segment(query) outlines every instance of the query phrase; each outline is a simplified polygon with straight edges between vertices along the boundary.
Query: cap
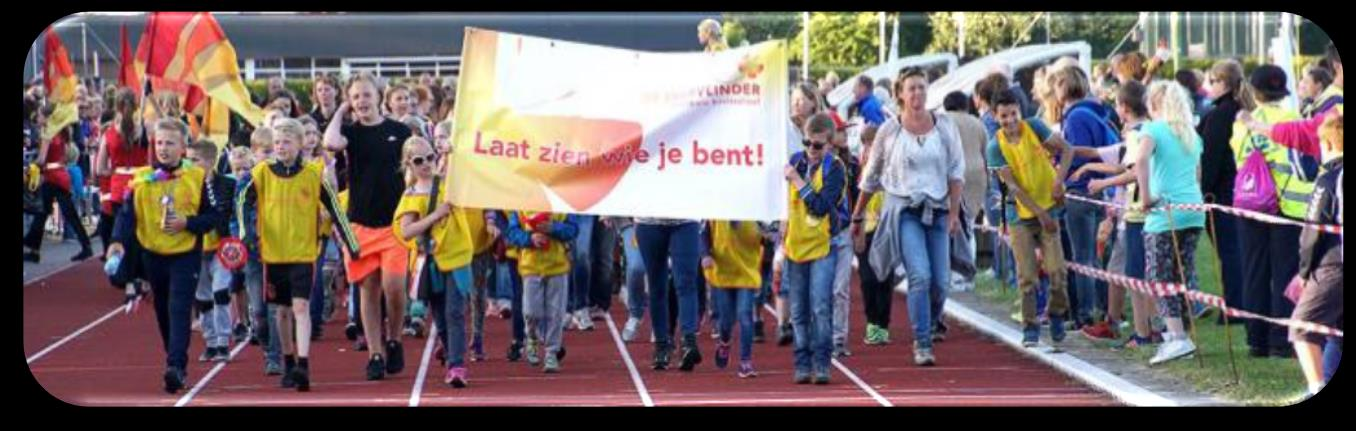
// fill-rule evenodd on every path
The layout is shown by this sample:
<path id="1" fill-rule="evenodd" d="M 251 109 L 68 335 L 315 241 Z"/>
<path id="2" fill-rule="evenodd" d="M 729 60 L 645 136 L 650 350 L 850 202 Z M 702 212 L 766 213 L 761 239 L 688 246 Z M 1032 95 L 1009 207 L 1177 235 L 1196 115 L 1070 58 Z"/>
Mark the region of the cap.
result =
<path id="1" fill-rule="evenodd" d="M 1287 87 L 1287 78 L 1284 70 L 1279 67 L 1274 65 L 1267 64 L 1259 66 L 1252 72 L 1249 82 L 1254 89 L 1265 96 L 1273 98 L 1288 96 L 1290 93 Z"/>

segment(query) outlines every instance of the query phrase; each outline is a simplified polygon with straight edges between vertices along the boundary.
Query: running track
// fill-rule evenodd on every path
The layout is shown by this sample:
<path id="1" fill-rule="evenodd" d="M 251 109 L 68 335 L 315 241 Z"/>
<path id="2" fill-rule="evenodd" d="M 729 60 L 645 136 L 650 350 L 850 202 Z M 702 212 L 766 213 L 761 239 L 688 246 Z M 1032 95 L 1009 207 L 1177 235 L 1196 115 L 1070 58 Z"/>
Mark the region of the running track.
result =
<path id="1" fill-rule="evenodd" d="M 245 406 L 321 405 L 340 406 L 521 406 L 544 405 L 593 406 L 933 406 L 1117 405 L 1114 399 L 953 321 L 947 340 L 935 346 L 939 365 L 924 369 L 913 365 L 903 297 L 896 295 L 891 323 L 892 345 L 868 347 L 862 343 L 865 324 L 855 286 L 849 349 L 854 355 L 837 361 L 829 386 L 795 385 L 791 382 L 791 347 L 776 347 L 774 320 L 765 309 L 769 342 L 754 345 L 754 361 L 761 376 L 744 380 L 734 376 L 739 350 L 734 348 L 730 367 L 721 371 L 714 366 L 714 344 L 705 325 L 699 338 L 704 359 L 692 374 L 678 371 L 677 353 L 669 371 L 651 371 L 648 320 L 623 355 L 618 336 L 626 317 L 619 303 L 611 308 L 611 321 L 598 321 L 593 332 L 566 331 L 565 342 L 568 352 L 560 374 L 547 375 L 523 362 L 509 363 L 503 358 L 509 335 L 508 320 L 486 318 L 486 362 L 468 364 L 471 388 L 457 390 L 442 384 L 443 371 L 435 358 L 424 359 L 427 339 L 405 338 L 406 370 L 372 383 L 364 379 L 366 352 L 356 352 L 344 337 L 342 311 L 326 326 L 324 339 L 312 344 L 312 392 L 302 393 L 278 388 L 278 377 L 264 376 L 262 352 L 257 346 L 233 346 L 234 360 L 223 365 L 195 361 L 202 348 L 201 333 L 194 333 L 189 352 L 188 388 L 172 396 L 161 390 L 164 356 L 148 299 L 135 314 L 112 313 L 122 300 L 121 292 L 108 287 L 97 260 L 63 270 L 24 288 L 24 351 L 34 378 L 48 393 L 65 402 L 81 405 L 194 406 Z"/>

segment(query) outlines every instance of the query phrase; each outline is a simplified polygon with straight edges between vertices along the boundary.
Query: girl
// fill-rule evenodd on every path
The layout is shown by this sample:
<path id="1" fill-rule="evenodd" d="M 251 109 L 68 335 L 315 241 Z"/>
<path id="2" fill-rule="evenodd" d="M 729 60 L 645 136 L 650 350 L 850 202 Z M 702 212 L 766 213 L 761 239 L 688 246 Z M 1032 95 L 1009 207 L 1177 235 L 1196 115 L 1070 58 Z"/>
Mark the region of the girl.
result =
<path id="1" fill-rule="evenodd" d="M 447 352 L 447 370 L 443 382 L 457 388 L 464 388 L 467 384 L 467 372 L 465 367 L 466 339 L 465 317 L 467 298 L 472 283 L 471 262 L 474 247 L 463 211 L 453 211 L 440 189 L 441 178 L 435 176 L 434 166 L 436 157 L 430 144 L 422 138 L 410 137 L 402 148 L 402 167 L 406 172 L 407 189 L 396 210 L 397 225 L 393 228 L 400 239 L 406 246 L 432 260 L 435 265 L 419 268 L 422 288 L 429 285 L 428 298 L 433 308 L 434 318 Z"/>
<path id="2" fill-rule="evenodd" d="M 1140 153 L 1135 168 L 1138 179 L 1140 200 L 1144 208 L 1154 208 L 1172 204 L 1199 204 L 1204 201 L 1197 181 L 1203 144 L 1193 128 L 1192 101 L 1181 86 L 1169 81 L 1157 81 L 1150 86 L 1148 97 L 1151 122 L 1143 126 L 1140 136 Z M 1146 275 L 1149 281 L 1181 283 L 1195 289 L 1197 279 L 1194 262 L 1196 245 L 1205 221 L 1205 214 L 1199 212 L 1155 210 L 1148 213 L 1145 220 Z M 1158 298 L 1158 310 L 1167 328 L 1163 343 L 1150 361 L 1151 366 L 1186 356 L 1195 351 L 1195 345 L 1187 336 L 1182 315 L 1189 311 L 1181 294 Z"/>
<path id="3" fill-rule="evenodd" d="M 716 347 L 715 362 L 717 367 L 723 369 L 728 365 L 733 326 L 737 320 L 740 327 L 740 360 L 738 376 L 744 378 L 757 376 L 752 361 L 752 334 L 755 292 L 762 286 L 759 264 L 762 254 L 762 234 L 757 223 L 749 221 L 711 221 L 706 223 L 702 246 L 702 266 L 712 289 L 712 301 L 717 311 L 719 340 Z"/>

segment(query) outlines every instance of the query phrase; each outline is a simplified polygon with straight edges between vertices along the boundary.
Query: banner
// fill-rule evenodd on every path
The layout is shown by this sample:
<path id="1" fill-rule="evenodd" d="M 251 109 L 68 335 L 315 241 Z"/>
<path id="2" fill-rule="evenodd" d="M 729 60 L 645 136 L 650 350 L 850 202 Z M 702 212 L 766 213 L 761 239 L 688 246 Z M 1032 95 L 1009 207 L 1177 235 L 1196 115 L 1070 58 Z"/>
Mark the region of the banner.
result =
<path id="1" fill-rule="evenodd" d="M 720 52 L 664 53 L 635 51 L 468 28 L 462 53 L 452 151 L 445 189 L 454 204 L 468 207 L 619 216 L 735 220 L 776 220 L 786 218 L 787 193 L 784 171 L 788 158 L 788 118 L 787 63 L 782 40 Z"/>

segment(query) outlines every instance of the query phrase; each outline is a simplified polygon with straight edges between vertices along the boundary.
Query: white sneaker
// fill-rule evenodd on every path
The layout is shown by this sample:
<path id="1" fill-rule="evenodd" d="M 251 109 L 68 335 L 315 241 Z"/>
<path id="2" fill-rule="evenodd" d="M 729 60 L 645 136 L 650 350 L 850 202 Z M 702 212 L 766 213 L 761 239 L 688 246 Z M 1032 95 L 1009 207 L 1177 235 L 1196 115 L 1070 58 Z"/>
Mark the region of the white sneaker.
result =
<path id="1" fill-rule="evenodd" d="M 1189 338 L 1182 338 L 1178 339 L 1172 336 L 1171 340 L 1166 340 L 1158 349 L 1156 353 L 1150 360 L 1150 365 L 1157 365 L 1175 359 L 1185 357 L 1195 352 L 1196 348 Z M 1165 334 L 1165 338 L 1171 337 L 1170 334 Z"/>
<path id="2" fill-rule="evenodd" d="M 578 311 L 577 310 L 575 319 L 577 328 L 581 330 L 589 331 L 593 330 L 593 325 L 592 320 L 587 309 L 582 309 Z"/>
<path id="3" fill-rule="evenodd" d="M 621 337 L 624 342 L 629 342 L 633 341 L 639 326 L 641 320 L 629 317 L 625 324 Z"/>

